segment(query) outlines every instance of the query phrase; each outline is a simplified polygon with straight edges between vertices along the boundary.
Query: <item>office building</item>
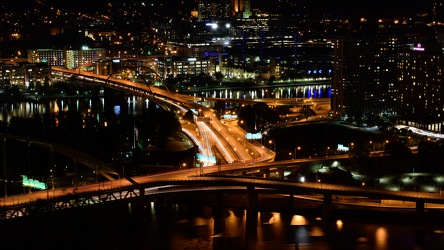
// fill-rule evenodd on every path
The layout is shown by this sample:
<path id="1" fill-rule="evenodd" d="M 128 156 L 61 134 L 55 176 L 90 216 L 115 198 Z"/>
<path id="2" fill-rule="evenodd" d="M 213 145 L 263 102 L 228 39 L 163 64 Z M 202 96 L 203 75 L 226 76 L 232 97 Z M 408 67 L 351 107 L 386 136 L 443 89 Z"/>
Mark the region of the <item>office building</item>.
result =
<path id="1" fill-rule="evenodd" d="M 198 3 L 198 20 L 201 21 L 206 21 L 222 19 L 227 19 L 231 17 L 231 8 L 230 4 L 228 0 L 205 0 Z"/>
<path id="2" fill-rule="evenodd" d="M 101 48 L 89 48 L 85 47 L 80 50 L 62 49 L 64 50 L 42 49 L 38 49 L 28 50 L 28 61 L 31 63 L 47 63 L 51 66 L 64 67 L 62 68 L 72 69 L 82 65 L 91 64 L 97 60 L 104 59 L 106 56 L 106 50 Z"/>
<path id="3" fill-rule="evenodd" d="M 51 70 L 50 66 L 46 63 L 38 63 L 16 62 L 18 63 L 8 64 L 0 63 L 0 79 L 3 84 L 15 85 L 22 89 L 27 88 L 31 86 L 43 85 L 47 80 L 48 84 L 51 77 Z"/>
<path id="4" fill-rule="evenodd" d="M 442 43 L 435 43 L 425 44 L 417 43 L 411 46 L 411 51 L 400 53 L 398 65 L 398 86 L 399 96 L 397 106 L 399 119 L 399 123 L 435 132 L 443 133 L 444 113 L 444 56 Z"/>
<path id="5" fill-rule="evenodd" d="M 395 87 L 396 77 L 396 60 L 400 47 L 398 38 L 390 35 L 378 35 L 363 35 L 343 36 L 332 38 L 333 57 L 332 68 L 332 94 L 331 107 L 333 115 L 339 117 L 346 115 L 372 113 L 377 114 L 386 113 L 393 114 L 395 111 L 396 91 Z"/>
<path id="6" fill-rule="evenodd" d="M 215 59 L 211 58 L 199 58 L 189 57 L 185 58 L 179 57 L 172 57 L 170 58 L 158 58 L 156 67 L 158 68 L 154 69 L 159 75 L 165 79 L 169 75 L 173 75 L 174 77 L 179 74 L 184 75 L 191 74 L 191 75 L 195 74 L 196 75 L 200 74 L 213 75 L 216 70 L 216 66 Z"/>

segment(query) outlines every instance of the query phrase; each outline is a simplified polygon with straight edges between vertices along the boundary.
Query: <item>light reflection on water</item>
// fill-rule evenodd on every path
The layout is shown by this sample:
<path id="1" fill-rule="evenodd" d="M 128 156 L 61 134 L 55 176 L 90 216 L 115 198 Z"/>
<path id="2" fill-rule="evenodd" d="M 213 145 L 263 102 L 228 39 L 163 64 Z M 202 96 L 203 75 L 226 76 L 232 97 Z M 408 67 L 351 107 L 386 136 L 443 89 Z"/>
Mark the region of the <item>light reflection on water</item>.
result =
<path id="1" fill-rule="evenodd" d="M 376 249 L 380 250 L 387 249 L 444 249 L 444 226 L 434 226 L 406 224 L 401 225 L 391 224 L 350 222 L 341 220 L 333 220 L 311 219 L 300 214 L 290 215 L 273 212 L 259 212 L 257 216 L 256 241 L 251 245 L 247 244 L 246 235 L 248 230 L 246 221 L 247 213 L 243 210 L 227 209 L 224 218 L 214 218 L 211 214 L 211 209 L 205 209 L 201 214 L 175 220 L 168 219 L 169 224 L 165 225 L 166 221 L 161 220 L 153 213 L 152 217 L 156 217 L 158 223 L 162 224 L 167 230 L 163 232 L 162 242 L 168 241 L 170 246 L 162 249 L 255 249 L 260 250 L 301 249 L 355 249 L 359 250 Z"/>
<path id="2" fill-rule="evenodd" d="M 85 114 L 90 113 L 94 115 L 100 117 L 100 114 L 105 112 L 105 105 L 113 105 L 112 109 L 116 115 L 117 114 L 124 112 L 131 115 L 139 115 L 148 108 L 149 101 L 148 99 L 130 95 L 132 96 L 127 96 L 124 102 L 125 105 L 113 103 L 109 101 L 108 102 L 102 97 L 96 99 L 88 98 L 66 98 L 47 100 L 40 102 L 22 102 L 0 103 L 0 121 L 7 122 L 13 117 L 30 118 L 37 115 L 56 113 L 60 111 L 74 111 L 85 115 Z M 126 106 L 126 110 L 121 109 Z"/>
<path id="3" fill-rule="evenodd" d="M 131 115 L 138 115 L 148 108 L 149 101 L 145 98 L 135 96 L 131 95 L 127 95 L 125 101 L 126 109 L 122 110 L 123 107 L 118 104 L 111 102 L 102 97 L 96 99 L 90 98 L 62 98 L 50 100 L 44 100 L 40 103 L 24 102 L 0 103 L 0 121 L 7 122 L 13 117 L 30 118 L 37 114 L 41 115 L 46 114 L 55 113 L 59 111 L 75 111 L 83 114 L 90 113 L 95 115 L 105 112 L 105 105 L 114 105 L 113 110 L 117 113 L 125 112 Z M 250 90 L 235 90 L 229 89 L 205 91 L 201 92 L 191 93 L 188 95 L 203 97 L 229 98 L 246 99 L 271 98 L 331 98 L 331 89 L 330 85 L 323 85 L 314 85 L 296 86 L 273 88 L 261 88 Z M 119 106 L 117 109 L 115 106 Z"/>
<path id="4" fill-rule="evenodd" d="M 197 97 L 215 98 L 246 99 L 271 98 L 331 98 L 331 86 L 326 84 L 320 85 L 308 85 L 300 86 L 280 87 L 270 88 L 272 87 L 244 90 L 230 89 L 216 90 L 202 91 L 190 93 L 189 95 Z"/>

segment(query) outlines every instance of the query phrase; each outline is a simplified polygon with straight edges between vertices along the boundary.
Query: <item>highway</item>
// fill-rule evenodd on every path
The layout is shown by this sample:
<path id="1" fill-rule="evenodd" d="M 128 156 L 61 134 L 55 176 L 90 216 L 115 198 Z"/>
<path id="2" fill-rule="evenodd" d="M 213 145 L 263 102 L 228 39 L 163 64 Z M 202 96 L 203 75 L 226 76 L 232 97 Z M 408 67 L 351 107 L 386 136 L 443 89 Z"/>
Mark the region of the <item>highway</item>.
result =
<path id="1" fill-rule="evenodd" d="M 134 82 L 118 79 L 112 79 L 87 72 L 70 71 L 65 69 L 56 69 L 57 71 L 75 75 L 83 79 L 88 79 L 102 85 L 110 85 L 143 94 L 149 93 L 161 99 L 177 106 L 180 111 L 184 112 L 191 108 L 198 110 L 196 117 L 196 127 L 182 128 L 197 144 L 201 153 L 213 155 L 214 144 L 224 157 L 227 163 L 219 167 L 208 162 L 204 163 L 204 168 L 199 170 L 196 168 L 186 169 L 147 176 L 131 176 L 133 180 L 141 185 L 156 184 L 169 186 L 177 182 L 192 183 L 200 180 L 210 186 L 215 185 L 219 182 L 231 182 L 235 187 L 237 182 L 241 185 L 250 185 L 280 188 L 288 186 L 295 188 L 310 190 L 320 195 L 326 190 L 341 195 L 384 197 L 388 199 L 414 201 L 420 199 L 438 204 L 444 203 L 444 197 L 436 193 L 376 190 L 365 187 L 352 187 L 320 183 L 291 183 L 281 180 L 257 179 L 247 179 L 240 177 L 230 177 L 230 179 L 219 177 L 208 177 L 204 175 L 237 171 L 258 171 L 265 168 L 274 169 L 280 166 L 295 165 L 322 160 L 328 158 L 311 158 L 274 162 L 274 152 L 255 142 L 253 143 L 245 139 L 245 132 L 232 122 L 227 121 L 221 122 L 211 110 L 192 101 L 182 99 L 177 95 L 161 89 Z M 118 179 L 75 187 L 61 188 L 5 197 L 0 199 L 0 204 L 6 206 L 33 201 L 40 199 L 49 199 L 70 194 L 77 194 L 109 190 L 115 192 L 134 185 L 125 179 Z M 349 158 L 347 155 L 328 156 L 329 160 Z"/>
<path id="2" fill-rule="evenodd" d="M 217 149 L 224 158 L 225 162 L 229 163 L 238 162 L 252 162 L 253 157 L 250 150 L 253 148 L 260 157 L 254 161 L 268 161 L 274 159 L 274 154 L 267 153 L 268 150 L 248 141 L 242 143 L 230 133 L 226 126 L 222 124 L 212 110 L 199 104 L 195 101 L 178 94 L 170 92 L 166 90 L 152 86 L 148 86 L 149 82 L 143 83 L 120 79 L 110 76 L 99 75 L 80 70 L 68 70 L 63 68 L 51 67 L 56 76 L 64 75 L 64 77 L 76 77 L 80 80 L 107 87 L 116 88 L 120 90 L 155 98 L 163 102 L 167 102 L 171 105 L 177 108 L 180 112 L 184 113 L 193 108 L 198 113 L 195 117 L 195 121 L 197 126 L 197 130 L 187 130 L 187 127 L 183 127 L 184 132 L 192 138 L 199 149 L 200 153 L 208 157 L 214 156 L 213 149 Z M 205 161 L 201 163 L 207 167 L 216 163 Z M 243 136 L 245 138 L 245 131 Z"/>
<path id="3" fill-rule="evenodd" d="M 254 165 L 242 164 L 227 164 L 220 169 L 216 166 L 205 167 L 205 173 L 201 176 L 197 168 L 180 170 L 145 176 L 135 176 L 131 178 L 145 188 L 146 194 L 160 192 L 159 187 L 170 188 L 169 192 L 183 192 L 193 190 L 218 190 L 233 189 L 245 190 L 246 186 L 252 185 L 258 188 L 281 190 L 285 193 L 290 188 L 307 195 L 297 195 L 300 198 L 322 201 L 319 195 L 326 191 L 335 196 L 335 203 L 342 204 L 368 206 L 379 206 L 401 208 L 415 208 L 415 202 L 422 200 L 426 203 L 427 208 L 444 209 L 444 196 L 439 193 L 378 190 L 371 187 L 354 187 L 332 184 L 308 182 L 301 183 L 277 179 L 247 178 L 240 176 L 219 176 L 210 174 L 223 173 L 229 173 L 233 171 L 251 171 L 266 168 L 270 169 L 282 166 L 295 165 L 324 159 L 326 158 L 311 158 L 274 162 L 258 163 Z M 119 179 L 74 187 L 64 188 L 57 188 L 53 190 L 46 190 L 0 198 L 0 204 L 6 206 L 33 201 L 40 199 L 50 199 L 71 194 L 78 194 L 94 192 L 114 192 L 116 197 L 125 195 L 129 189 L 140 188 L 123 179 Z M 348 157 L 345 155 L 327 157 L 331 159 L 342 159 Z M 381 200 L 375 204 L 374 199 Z"/>

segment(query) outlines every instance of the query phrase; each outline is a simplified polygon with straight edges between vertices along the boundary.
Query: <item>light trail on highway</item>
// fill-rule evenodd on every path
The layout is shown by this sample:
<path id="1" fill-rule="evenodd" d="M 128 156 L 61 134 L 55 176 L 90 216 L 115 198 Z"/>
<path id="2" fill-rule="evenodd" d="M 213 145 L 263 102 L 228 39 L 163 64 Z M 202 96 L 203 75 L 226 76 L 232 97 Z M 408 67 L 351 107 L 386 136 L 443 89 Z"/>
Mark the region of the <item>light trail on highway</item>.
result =
<path id="1" fill-rule="evenodd" d="M 222 152 L 226 162 L 231 163 L 238 159 L 243 162 L 251 160 L 251 156 L 241 149 L 244 147 L 235 141 L 230 135 L 211 110 L 193 101 L 183 99 L 178 95 L 156 87 L 136 82 L 95 74 L 89 72 L 77 70 L 69 70 L 57 67 L 53 67 L 53 71 L 57 72 L 61 72 L 75 76 L 80 77 L 85 80 L 115 87 L 120 87 L 124 90 L 129 90 L 133 87 L 133 91 L 142 93 L 145 92 L 152 92 L 154 98 L 167 102 L 177 107 L 182 105 L 187 107 L 180 107 L 181 112 L 185 112 L 189 110 L 186 108 L 194 108 L 197 110 L 202 110 L 203 117 L 207 118 L 211 118 L 211 123 L 218 133 L 217 135 L 212 129 L 211 135 L 212 133 L 215 142 L 217 140 L 217 148 Z M 201 152 L 205 155 L 212 150 L 207 141 L 203 142 L 203 145 L 199 145 L 201 141 L 195 141 L 200 149 L 204 150 Z M 223 142 L 222 138 L 224 138 L 228 142 Z M 211 131 L 205 128 L 203 131 Z M 178 101 L 181 105 L 176 104 Z M 118 83 L 122 86 L 117 86 Z M 204 138 L 209 139 L 209 136 Z M 234 153 L 232 148 L 234 148 Z"/>

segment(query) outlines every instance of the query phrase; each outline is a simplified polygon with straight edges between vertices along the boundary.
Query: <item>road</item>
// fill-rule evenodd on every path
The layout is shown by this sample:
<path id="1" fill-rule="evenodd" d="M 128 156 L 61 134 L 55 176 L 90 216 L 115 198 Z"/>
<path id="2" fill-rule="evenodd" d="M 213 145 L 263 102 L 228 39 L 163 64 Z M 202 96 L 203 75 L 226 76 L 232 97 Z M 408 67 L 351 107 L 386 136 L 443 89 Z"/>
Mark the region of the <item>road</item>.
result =
<path id="1" fill-rule="evenodd" d="M 194 100 L 185 99 L 183 95 L 179 95 L 157 87 L 149 86 L 145 83 L 136 82 L 95 74 L 89 72 L 78 70 L 69 70 L 56 67 L 52 67 L 53 72 L 66 74 L 68 76 L 78 76 L 81 80 L 88 81 L 105 86 L 109 86 L 114 88 L 118 87 L 125 91 L 130 91 L 142 94 L 150 93 L 152 97 L 168 103 L 176 107 L 180 112 L 184 113 L 190 109 L 194 109 L 198 112 L 196 121 L 199 131 L 199 136 L 195 130 L 189 130 L 185 132 L 190 135 L 195 135 L 191 138 L 196 138 L 195 142 L 198 146 L 200 153 L 206 156 L 214 156 L 213 150 L 214 146 L 220 151 L 226 162 L 231 163 L 239 161 L 244 162 L 248 162 L 254 160 L 252 154 L 245 148 L 245 144 L 240 143 L 219 120 L 213 111 L 209 108 L 203 106 Z M 249 145 L 251 148 L 255 148 L 257 155 L 262 157 L 254 161 L 265 161 L 273 159 L 274 155 L 267 153 L 266 149 Z M 215 163 L 203 162 L 204 166 L 208 166 Z M 264 155 L 270 155 L 270 158 L 267 159 Z"/>
<path id="2" fill-rule="evenodd" d="M 225 159 L 229 164 L 220 167 L 225 171 L 239 170 L 244 169 L 249 170 L 258 169 L 262 167 L 280 164 L 292 164 L 319 160 L 317 159 L 298 159 L 293 161 L 271 162 L 274 158 L 274 152 L 257 143 L 245 139 L 245 132 L 233 122 L 222 123 L 216 116 L 211 109 L 204 107 L 193 101 L 186 100 L 179 95 L 154 87 L 150 87 L 142 83 L 134 82 L 93 74 L 88 72 L 72 71 L 64 69 L 56 69 L 56 70 L 81 77 L 105 86 L 110 85 L 117 86 L 124 89 L 131 89 L 135 92 L 140 91 L 141 93 L 152 92 L 154 97 L 164 101 L 168 101 L 176 106 L 182 113 L 192 108 L 198 110 L 197 121 L 197 128 L 187 130 L 188 134 L 193 135 L 200 148 L 200 152 L 212 155 L 213 145 L 217 145 L 218 150 L 224 155 Z M 0 199 L 0 204 L 8 205 L 40 199 L 45 199 L 70 193 L 96 191 L 100 189 L 109 189 L 123 187 L 131 184 L 125 179 L 102 182 L 82 186 L 42 191 L 38 191 L 28 194 L 24 194 L 16 196 L 12 196 Z M 168 180 L 177 179 L 185 179 L 202 174 L 215 173 L 219 171 L 219 167 L 205 162 L 202 172 L 195 168 L 176 171 L 160 174 L 148 176 L 138 176 L 132 177 L 135 181 L 140 183 L 164 179 Z M 319 189 L 345 190 L 354 188 L 344 186 L 319 183 L 304 183 L 303 186 Z M 399 194 L 404 194 L 409 197 L 413 197 L 415 194 L 418 198 L 420 193 L 402 192 Z M 421 197 L 436 198 L 436 194 L 421 193 Z M 330 159 L 339 158 L 345 156 L 331 156 Z"/>

